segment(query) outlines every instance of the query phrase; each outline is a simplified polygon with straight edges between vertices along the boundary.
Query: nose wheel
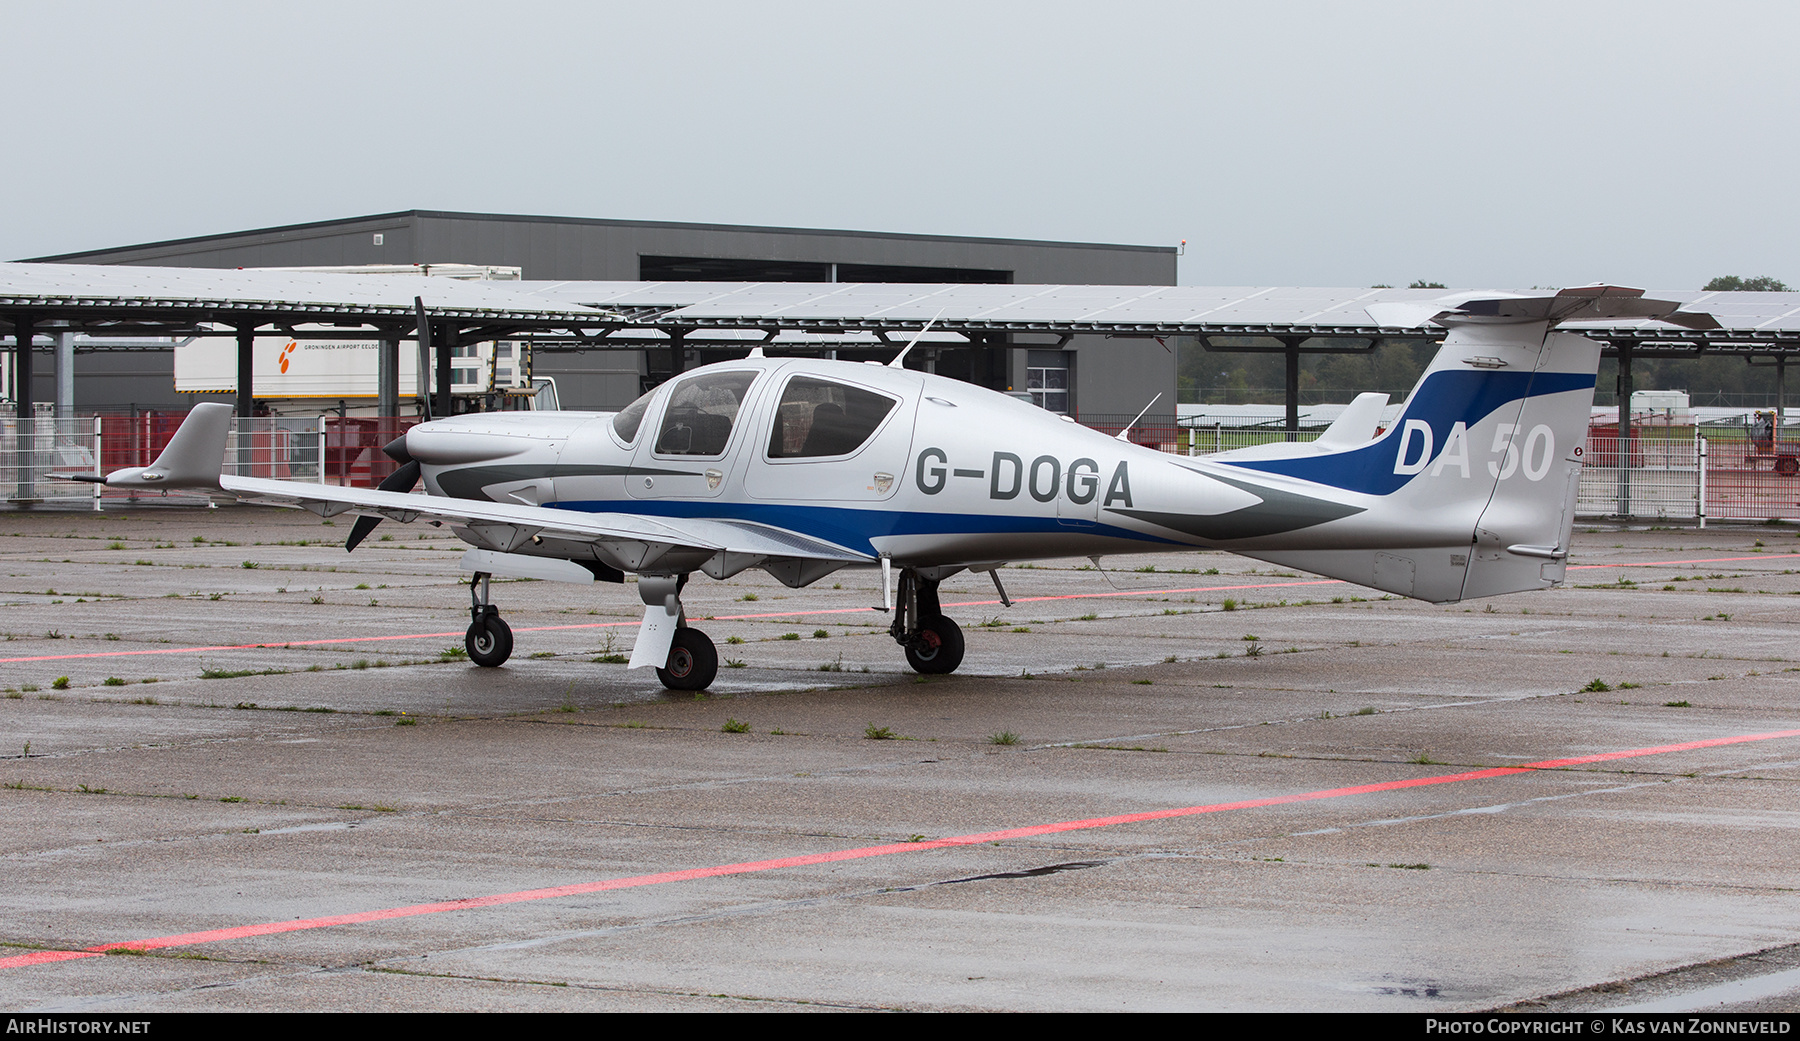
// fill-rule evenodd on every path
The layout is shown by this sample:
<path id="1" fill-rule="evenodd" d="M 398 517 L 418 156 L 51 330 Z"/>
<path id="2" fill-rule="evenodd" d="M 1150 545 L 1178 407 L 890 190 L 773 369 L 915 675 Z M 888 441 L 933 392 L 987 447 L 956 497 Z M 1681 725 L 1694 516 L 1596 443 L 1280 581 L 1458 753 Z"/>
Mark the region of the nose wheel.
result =
<path id="1" fill-rule="evenodd" d="M 513 636 L 510 627 L 500 618 L 497 608 L 489 602 L 489 574 L 477 573 L 471 578 L 472 622 L 465 638 L 465 648 L 471 661 L 482 667 L 498 667 L 509 658 L 513 648 Z"/>
<path id="2" fill-rule="evenodd" d="M 465 646 L 471 661 L 480 666 L 492 668 L 503 664 L 510 656 L 513 646 L 513 636 L 509 625 L 500 618 L 496 609 L 490 605 L 485 608 L 486 613 L 476 618 L 466 633 Z"/>
<path id="3" fill-rule="evenodd" d="M 961 627 L 941 613 L 938 594 L 938 581 L 921 576 L 910 568 L 901 571 L 893 621 L 889 633 L 903 649 L 909 666 L 921 674 L 934 675 L 949 674 L 959 666 L 964 656 L 965 642 Z"/>
<path id="4" fill-rule="evenodd" d="M 949 674 L 960 665 L 964 655 L 965 643 L 961 628 L 952 620 L 941 615 L 932 621 L 923 623 L 913 641 L 905 645 L 905 655 L 910 667 L 922 674 Z"/>

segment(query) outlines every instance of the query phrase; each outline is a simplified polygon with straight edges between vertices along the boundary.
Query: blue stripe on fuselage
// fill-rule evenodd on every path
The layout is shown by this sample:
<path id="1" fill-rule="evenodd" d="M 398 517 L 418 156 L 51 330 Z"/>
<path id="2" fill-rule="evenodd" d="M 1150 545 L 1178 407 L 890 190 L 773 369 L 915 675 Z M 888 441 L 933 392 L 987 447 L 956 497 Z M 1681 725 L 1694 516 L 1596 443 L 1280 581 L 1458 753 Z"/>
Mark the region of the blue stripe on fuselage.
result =
<path id="1" fill-rule="evenodd" d="M 570 501 L 545 504 L 553 508 L 595 513 L 612 512 L 653 516 L 751 522 L 787 530 L 875 556 L 872 538 L 884 536 L 994 534 L 1076 534 L 1125 539 L 1168 545 L 1186 544 L 1109 524 L 1087 522 L 1078 524 L 1052 517 L 1001 515 L 924 513 L 911 511 L 709 500 L 633 499 L 624 501 Z"/>
<path id="2" fill-rule="evenodd" d="M 1461 422 L 1470 429 L 1495 411 L 1524 398 L 1593 388 L 1594 374 L 1549 372 L 1537 373 L 1440 371 L 1431 375 L 1417 391 L 1407 409 L 1383 438 L 1347 452 L 1283 459 L 1234 461 L 1218 460 L 1225 465 L 1283 475 L 1349 491 L 1373 495 L 1387 495 L 1406 485 L 1416 474 L 1394 472 L 1406 419 L 1424 422 L 1431 428 L 1433 453 L 1442 453 L 1454 423 Z"/>

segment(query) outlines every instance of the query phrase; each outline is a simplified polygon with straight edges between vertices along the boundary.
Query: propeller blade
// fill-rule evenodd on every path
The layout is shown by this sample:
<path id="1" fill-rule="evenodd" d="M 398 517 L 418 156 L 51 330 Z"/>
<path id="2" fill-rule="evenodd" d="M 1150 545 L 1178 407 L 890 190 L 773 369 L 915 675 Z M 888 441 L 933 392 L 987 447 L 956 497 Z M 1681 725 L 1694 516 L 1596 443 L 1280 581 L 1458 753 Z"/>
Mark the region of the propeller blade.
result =
<path id="1" fill-rule="evenodd" d="M 412 490 L 420 476 L 421 464 L 415 460 L 406 462 L 379 484 L 378 490 L 406 493 Z M 351 552 L 372 533 L 383 518 L 364 515 L 357 518 L 346 542 L 346 551 Z"/>
<path id="2" fill-rule="evenodd" d="M 432 418 L 431 384 L 427 375 L 431 371 L 432 355 L 431 329 L 421 297 L 415 296 L 415 307 L 421 384 L 423 391 L 419 396 L 421 411 L 424 419 L 429 422 Z"/>
<path id="3" fill-rule="evenodd" d="M 375 516 L 365 516 L 357 516 L 346 543 L 346 552 L 352 552 L 376 527 L 380 522 L 382 518 Z"/>

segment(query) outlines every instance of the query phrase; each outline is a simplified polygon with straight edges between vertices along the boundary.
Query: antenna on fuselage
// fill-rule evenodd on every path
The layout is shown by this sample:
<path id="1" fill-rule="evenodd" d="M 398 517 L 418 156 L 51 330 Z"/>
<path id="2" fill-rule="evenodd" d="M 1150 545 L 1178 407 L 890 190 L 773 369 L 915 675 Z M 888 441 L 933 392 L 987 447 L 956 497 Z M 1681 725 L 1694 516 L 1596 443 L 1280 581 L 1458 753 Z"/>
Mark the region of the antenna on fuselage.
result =
<path id="1" fill-rule="evenodd" d="M 1136 424 L 1162 396 L 1160 391 L 1134 418 L 1131 422 L 1124 427 L 1114 438 L 1123 442 L 1128 442 L 1128 435 L 1130 431 Z"/>
<path id="2" fill-rule="evenodd" d="M 889 362 L 887 367 L 899 369 L 904 367 L 903 361 L 907 354 L 918 342 L 944 312 L 945 308 L 940 308 L 939 312 L 929 321 L 921 329 L 893 360 Z"/>

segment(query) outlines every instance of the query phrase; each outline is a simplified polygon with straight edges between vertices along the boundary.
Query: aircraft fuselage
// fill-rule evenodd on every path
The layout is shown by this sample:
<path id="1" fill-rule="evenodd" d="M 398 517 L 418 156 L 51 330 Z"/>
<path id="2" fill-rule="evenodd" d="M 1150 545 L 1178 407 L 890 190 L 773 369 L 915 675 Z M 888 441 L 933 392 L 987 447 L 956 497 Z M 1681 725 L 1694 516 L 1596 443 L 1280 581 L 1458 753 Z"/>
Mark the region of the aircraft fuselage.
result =
<path id="1" fill-rule="evenodd" d="M 431 493 L 595 512 L 621 512 L 675 518 L 729 518 L 794 531 L 903 566 L 920 567 L 1190 547 L 1201 542 L 1136 520 L 1120 510 L 1194 510 L 1193 487 L 1210 483 L 1158 451 L 1120 441 L 1013 398 L 944 377 L 875 365 L 800 359 L 752 359 L 709 366 L 673 380 L 648 395 L 635 428 L 622 431 L 618 413 L 507 413 L 458 417 L 416 426 L 406 440 Z M 848 428 L 832 439 L 827 416 L 844 425 L 833 398 L 850 398 Z M 683 385 L 710 379 L 723 385 L 683 398 Z M 1188 484 L 1179 502 L 1167 500 L 1176 483 Z"/>

